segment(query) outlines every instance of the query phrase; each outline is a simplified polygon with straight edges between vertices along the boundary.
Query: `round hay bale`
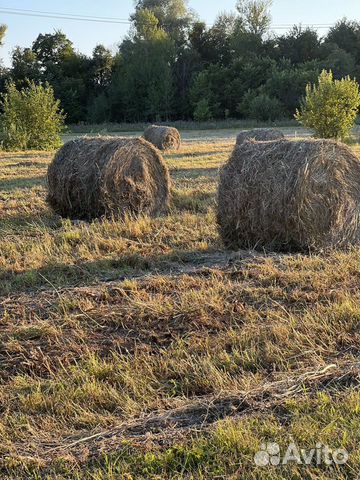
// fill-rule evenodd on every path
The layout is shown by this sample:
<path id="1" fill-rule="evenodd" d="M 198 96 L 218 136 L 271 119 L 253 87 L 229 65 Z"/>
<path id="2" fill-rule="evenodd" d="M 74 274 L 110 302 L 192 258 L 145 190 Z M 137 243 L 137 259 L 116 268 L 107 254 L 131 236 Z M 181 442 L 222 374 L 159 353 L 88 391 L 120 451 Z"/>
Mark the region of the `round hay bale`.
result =
<path id="1" fill-rule="evenodd" d="M 147 127 L 144 133 L 144 138 L 155 146 L 161 150 L 175 149 L 175 150 L 179 149 L 181 143 L 181 139 L 179 131 L 176 128 L 164 126 L 159 126 L 154 125 Z"/>
<path id="2" fill-rule="evenodd" d="M 277 251 L 316 250 L 328 247 L 343 247 L 359 242 L 360 161 L 346 145 L 327 140 L 313 140 L 291 141 L 286 139 L 272 142 L 260 142 L 248 141 L 235 148 L 227 164 L 222 168 L 218 193 L 218 210 L 217 219 L 219 230 L 225 245 L 231 248 L 244 248 L 263 249 Z"/>
<path id="3" fill-rule="evenodd" d="M 133 138 L 97 137 L 84 137 L 66 143 L 57 153 L 48 170 L 48 195 L 47 200 L 54 211 L 64 217 L 89 220 L 103 216 L 121 218 L 127 213 L 136 215 L 143 214 L 154 216 L 163 211 L 168 205 L 170 186 L 169 173 L 160 153 L 150 144 L 142 139 Z"/>
<path id="4" fill-rule="evenodd" d="M 283 133 L 279 130 L 273 129 L 254 129 L 252 130 L 244 130 L 240 132 L 237 136 L 236 143 L 238 145 L 242 144 L 245 140 L 265 141 L 269 141 L 278 140 L 285 138 Z"/>

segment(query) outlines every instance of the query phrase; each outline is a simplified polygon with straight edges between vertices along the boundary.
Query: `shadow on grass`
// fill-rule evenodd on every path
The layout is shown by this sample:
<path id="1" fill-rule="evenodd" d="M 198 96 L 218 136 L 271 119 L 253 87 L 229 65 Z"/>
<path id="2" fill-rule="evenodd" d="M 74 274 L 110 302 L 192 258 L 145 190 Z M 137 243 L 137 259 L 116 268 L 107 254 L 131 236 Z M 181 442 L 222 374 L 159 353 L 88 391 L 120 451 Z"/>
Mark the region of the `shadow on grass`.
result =
<path id="1" fill-rule="evenodd" d="M 173 167 L 171 170 L 171 175 L 175 178 L 186 178 L 184 177 L 191 178 L 204 177 L 204 176 L 212 178 L 216 177 L 219 173 L 219 167 L 197 168 L 192 168 L 190 164 L 188 168 L 181 168 Z"/>
<path id="2" fill-rule="evenodd" d="M 46 179 L 45 176 L 29 177 L 19 178 L 7 180 L 0 180 L 0 192 L 7 192 L 20 189 L 28 189 L 40 186 L 45 186 Z"/>
<path id="3" fill-rule="evenodd" d="M 229 149 L 223 150 L 214 151 L 206 152 L 201 151 L 203 152 L 194 151 L 190 153 L 185 153 L 167 154 L 166 156 L 169 160 L 173 160 L 190 159 L 202 157 L 213 157 L 217 155 L 220 155 L 229 154 L 230 148 Z"/>
<path id="4" fill-rule="evenodd" d="M 29 167 L 35 167 L 40 169 L 48 167 L 49 164 L 47 163 L 42 162 L 24 161 L 20 161 L 22 162 L 13 163 L 4 165 L 4 168 L 10 168 Z"/>
<path id="5" fill-rule="evenodd" d="M 172 275 L 185 266 L 190 265 L 196 268 L 204 264 L 209 257 L 223 254 L 214 247 L 207 250 L 181 251 L 174 253 L 148 257 L 137 254 L 124 255 L 116 259 L 103 259 L 91 262 L 80 262 L 76 264 L 68 265 L 56 263 L 47 265 L 38 269 L 32 269 L 19 273 L 15 273 L 7 271 L 0 272 L 0 297 L 10 294 L 47 289 L 72 288 L 80 286 L 88 286 L 103 282 L 118 281 L 143 276 L 151 273 L 165 275 Z"/>
<path id="6" fill-rule="evenodd" d="M 23 228 L 28 230 L 30 225 L 32 231 L 40 230 L 44 230 L 44 228 L 53 230 L 57 229 L 61 227 L 61 219 L 49 210 L 45 210 L 36 214 L 30 214 L 10 215 L 0 219 L 0 235 L 7 232 L 16 231 Z"/>
<path id="7" fill-rule="evenodd" d="M 190 190 L 187 192 L 183 190 L 174 190 L 172 193 L 172 206 L 175 210 L 180 211 L 188 211 L 192 213 L 206 213 L 211 206 L 212 208 L 215 204 L 215 196 L 214 192 L 208 192 L 200 189 L 198 190 Z"/>

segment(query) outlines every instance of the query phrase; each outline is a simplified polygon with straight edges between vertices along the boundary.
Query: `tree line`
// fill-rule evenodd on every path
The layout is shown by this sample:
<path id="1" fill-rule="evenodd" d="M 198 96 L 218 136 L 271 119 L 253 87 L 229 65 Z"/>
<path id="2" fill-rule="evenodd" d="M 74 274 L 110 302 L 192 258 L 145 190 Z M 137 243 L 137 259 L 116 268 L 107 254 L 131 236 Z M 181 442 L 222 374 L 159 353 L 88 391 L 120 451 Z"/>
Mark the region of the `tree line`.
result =
<path id="1" fill-rule="evenodd" d="M 360 23 L 345 19 L 339 20 L 323 38 L 313 29 L 296 26 L 281 36 L 270 32 L 270 0 L 239 0 L 236 4 L 236 13 L 221 13 L 210 28 L 189 8 L 185 0 L 136 0 L 129 33 L 114 54 L 102 45 L 96 46 L 91 57 L 79 53 L 69 38 L 62 32 L 39 34 L 30 47 L 13 49 L 11 68 L 0 67 L 0 92 L 4 92 L 10 81 L 20 90 L 30 82 L 50 84 L 66 115 L 66 123 L 145 122 L 185 119 L 205 120 L 231 118 L 251 118 L 262 121 L 270 121 L 293 116 L 309 82 L 315 82 L 323 69 L 331 70 L 336 79 L 347 75 L 360 79 Z M 3 25 L 0 29 L 0 39 L 7 33 Z"/>

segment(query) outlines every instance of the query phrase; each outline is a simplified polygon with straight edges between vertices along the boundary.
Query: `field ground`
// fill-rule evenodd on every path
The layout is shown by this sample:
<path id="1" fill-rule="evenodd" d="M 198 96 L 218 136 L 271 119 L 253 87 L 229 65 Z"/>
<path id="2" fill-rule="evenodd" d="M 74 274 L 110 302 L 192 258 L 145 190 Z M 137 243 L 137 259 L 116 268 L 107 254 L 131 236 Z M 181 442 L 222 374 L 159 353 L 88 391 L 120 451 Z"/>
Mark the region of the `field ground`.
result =
<path id="1" fill-rule="evenodd" d="M 358 428 L 359 280 L 358 251 L 332 252 L 325 255 L 284 255 L 224 251 L 217 233 L 214 211 L 218 169 L 228 157 L 234 142 L 235 130 L 188 132 L 180 151 L 165 155 L 173 181 L 172 204 L 169 214 L 160 218 L 87 223 L 58 219 L 46 206 L 45 174 L 53 153 L 0 153 L 0 436 L 0 479 L 274 479 L 356 479 L 358 474 L 360 433 Z M 349 458 L 345 465 L 309 463 L 262 467 L 254 464 L 254 455 L 264 442 L 277 442 L 283 450 L 292 441 L 307 451 L 320 443 L 348 450 Z M 359 143 L 351 146 L 359 154 Z"/>
<path id="2" fill-rule="evenodd" d="M 182 139 L 185 143 L 192 142 L 199 143 L 197 142 L 226 141 L 233 141 L 239 131 L 239 128 L 233 127 L 231 128 L 226 127 L 219 129 L 200 129 L 202 128 L 194 129 L 180 129 Z M 86 133 L 84 134 L 91 135 L 102 134 L 114 136 L 120 135 L 123 136 L 132 136 L 136 135 L 138 136 L 142 135 L 143 131 L 134 128 L 134 130 L 129 130 L 113 131 L 112 129 L 106 130 L 102 130 L 98 128 L 94 128 L 95 133 Z M 288 137 L 305 137 L 311 135 L 311 131 L 302 127 L 296 126 L 285 126 L 276 128 L 280 130 Z M 79 136 L 83 136 L 84 132 L 79 132 L 75 131 L 69 132 L 63 135 L 65 141 L 70 140 Z M 357 133 L 358 129 L 355 129 L 354 133 Z"/>

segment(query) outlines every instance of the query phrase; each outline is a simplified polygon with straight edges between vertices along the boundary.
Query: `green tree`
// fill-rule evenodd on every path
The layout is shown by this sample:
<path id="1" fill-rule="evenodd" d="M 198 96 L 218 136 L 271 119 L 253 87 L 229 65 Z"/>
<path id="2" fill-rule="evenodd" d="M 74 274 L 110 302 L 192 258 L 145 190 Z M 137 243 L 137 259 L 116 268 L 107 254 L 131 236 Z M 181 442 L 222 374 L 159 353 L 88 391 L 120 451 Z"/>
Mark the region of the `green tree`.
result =
<path id="1" fill-rule="evenodd" d="M 210 109 L 208 100 L 206 98 L 202 98 L 196 105 L 194 112 L 194 120 L 197 121 L 206 121 L 212 118 L 211 111 Z"/>
<path id="2" fill-rule="evenodd" d="M 252 34 L 262 36 L 267 32 L 271 24 L 270 8 L 272 4 L 272 0 L 238 0 L 236 6 L 239 16 L 240 23 L 242 24 L 245 31 Z"/>
<path id="3" fill-rule="evenodd" d="M 352 54 L 339 47 L 335 44 L 325 43 L 322 48 L 322 54 L 325 58 L 320 62 L 323 67 L 327 70 L 331 70 L 333 72 L 334 78 L 340 79 L 341 78 L 348 75 L 353 76 L 357 76 L 357 71 L 355 59 Z"/>
<path id="4" fill-rule="evenodd" d="M 321 70 L 317 65 L 311 62 L 295 66 L 288 60 L 283 60 L 274 67 L 265 84 L 265 91 L 269 96 L 277 99 L 280 101 L 288 115 L 293 116 L 299 105 L 307 84 L 311 82 L 314 83 L 317 79 Z"/>
<path id="5" fill-rule="evenodd" d="M 27 86 L 21 90 L 17 89 L 15 83 L 7 83 L 6 93 L 3 94 L 2 105 L 3 112 L 1 118 L 1 124 L 3 135 L 3 144 L 6 149 L 15 150 L 25 150 L 29 149 L 44 150 L 48 150 L 56 148 L 61 144 L 60 134 L 63 129 L 64 121 L 64 115 L 59 106 L 59 101 L 54 99 L 54 93 L 52 87 L 48 85 L 37 85 L 33 82 L 28 82 Z"/>
<path id="6" fill-rule="evenodd" d="M 225 66 L 230 65 L 232 53 L 230 44 L 232 35 L 234 31 L 236 23 L 236 17 L 232 14 L 227 14 L 223 13 L 217 17 L 213 26 L 209 29 L 206 28 L 206 24 L 203 22 L 195 22 L 189 35 L 189 40 L 192 47 L 199 55 L 203 64 L 207 65 L 213 63 L 218 63 Z"/>
<path id="7" fill-rule="evenodd" d="M 317 32 L 309 28 L 304 29 L 295 25 L 289 33 L 277 38 L 278 46 L 279 56 L 290 59 L 292 63 L 297 64 L 307 62 L 319 58 L 320 41 Z"/>
<path id="8" fill-rule="evenodd" d="M 98 45 L 94 48 L 91 63 L 91 74 L 94 87 L 96 91 L 101 91 L 105 88 L 109 86 L 111 79 L 112 72 L 114 64 L 114 59 L 110 51 L 102 45 Z"/>
<path id="9" fill-rule="evenodd" d="M 111 98 L 115 98 L 117 104 L 121 103 L 123 107 L 121 112 L 122 118 L 117 116 L 117 120 L 123 120 L 138 121 L 167 119 L 171 114 L 173 87 L 172 68 L 175 57 L 174 43 L 163 29 L 159 27 L 159 21 L 151 11 L 146 9 L 138 11 L 134 20 L 135 31 L 132 37 L 124 41 L 120 49 L 121 61 L 115 73 L 111 88 Z"/>
<path id="10" fill-rule="evenodd" d="M 4 45 L 3 44 L 3 40 L 7 30 L 7 26 L 5 24 L 1 24 L 0 27 L 0 46 Z"/>
<path id="11" fill-rule="evenodd" d="M 325 43 L 333 43 L 343 50 L 351 54 L 358 63 L 360 63 L 360 22 L 350 21 L 345 18 L 337 22 L 335 26 L 330 29 L 328 34 L 325 39 Z"/>
<path id="12" fill-rule="evenodd" d="M 186 0 L 136 0 L 135 14 L 130 17 L 134 21 L 139 11 L 147 10 L 152 12 L 158 21 L 158 27 L 164 30 L 169 36 L 169 37 L 175 41 L 177 45 L 183 44 L 185 42 L 186 32 L 189 28 L 194 16 L 192 12 L 188 8 Z"/>
<path id="13" fill-rule="evenodd" d="M 38 82 L 41 80 L 42 74 L 40 67 L 40 63 L 35 52 L 30 48 L 24 48 L 16 47 L 12 53 L 12 62 L 11 77 L 17 86 L 24 86 L 27 80 L 32 80 Z"/>
<path id="14" fill-rule="evenodd" d="M 264 41 L 264 35 L 268 32 L 271 22 L 270 8 L 272 4 L 272 0 L 238 0 L 236 6 L 238 12 L 230 38 L 230 47 L 234 52 L 236 58 L 251 58 L 255 56 L 266 56 Z"/>
<path id="15" fill-rule="evenodd" d="M 86 120 L 87 106 L 92 86 L 91 61 L 84 55 L 77 53 L 74 49 L 72 42 L 60 31 L 56 31 L 52 34 L 40 34 L 33 44 L 32 49 L 39 63 L 42 76 L 41 81 L 50 83 L 54 90 L 56 98 L 60 99 L 61 105 L 67 115 L 67 121 L 70 123 L 75 123 Z"/>
<path id="16" fill-rule="evenodd" d="M 306 88 L 306 95 L 301 104 L 300 110 L 297 110 L 295 117 L 300 123 L 307 127 L 314 129 L 317 136 L 325 138 L 346 139 L 349 135 L 352 127 L 353 127 L 360 103 L 359 85 L 356 81 L 346 77 L 340 80 L 334 80 L 332 72 L 328 72 L 324 70 L 319 77 L 317 85 L 308 84 Z"/>
<path id="17" fill-rule="evenodd" d="M 33 52 L 36 54 L 37 58 L 44 68 L 49 68 L 50 65 L 59 64 L 66 57 L 73 55 L 74 51 L 73 44 L 61 30 L 57 30 L 52 34 L 39 34 L 37 38 L 33 43 L 32 48 Z"/>

